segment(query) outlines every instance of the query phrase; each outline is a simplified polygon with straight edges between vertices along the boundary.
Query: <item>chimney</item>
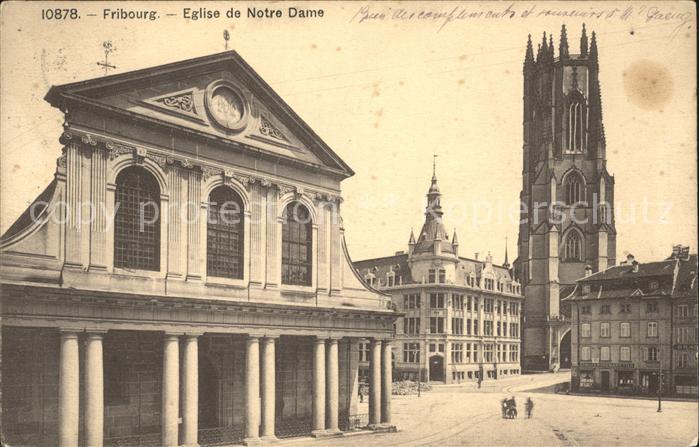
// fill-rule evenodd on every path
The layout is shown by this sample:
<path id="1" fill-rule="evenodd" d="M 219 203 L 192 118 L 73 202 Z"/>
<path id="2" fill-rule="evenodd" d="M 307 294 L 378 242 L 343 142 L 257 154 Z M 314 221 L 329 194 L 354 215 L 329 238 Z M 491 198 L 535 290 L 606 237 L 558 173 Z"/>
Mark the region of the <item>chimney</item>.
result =
<path id="1" fill-rule="evenodd" d="M 634 260 L 632 263 L 632 272 L 637 273 L 639 270 L 639 264 L 638 262 Z"/>
<path id="2" fill-rule="evenodd" d="M 635 262 L 635 256 L 629 253 L 627 256 L 626 264 L 631 264 Z"/>
<path id="3" fill-rule="evenodd" d="M 590 265 L 586 265 L 585 270 L 585 275 L 583 276 L 587 277 L 592 275 L 592 267 Z"/>
<path id="4" fill-rule="evenodd" d="M 475 252 L 475 255 L 474 256 L 476 261 L 480 260 L 479 259 L 479 252 Z"/>

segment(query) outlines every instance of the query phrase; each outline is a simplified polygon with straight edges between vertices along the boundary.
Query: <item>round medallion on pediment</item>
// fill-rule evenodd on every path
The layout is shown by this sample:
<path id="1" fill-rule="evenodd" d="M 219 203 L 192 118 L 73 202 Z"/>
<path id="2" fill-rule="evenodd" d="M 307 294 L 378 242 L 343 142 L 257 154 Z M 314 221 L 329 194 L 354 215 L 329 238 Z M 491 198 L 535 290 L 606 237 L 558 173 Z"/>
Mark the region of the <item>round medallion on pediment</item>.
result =
<path id="1" fill-rule="evenodd" d="M 206 96 L 206 109 L 215 124 L 229 131 L 238 132 L 244 129 L 247 123 L 250 112 L 248 104 L 245 98 L 232 83 L 222 80 L 214 82 L 207 87 Z"/>

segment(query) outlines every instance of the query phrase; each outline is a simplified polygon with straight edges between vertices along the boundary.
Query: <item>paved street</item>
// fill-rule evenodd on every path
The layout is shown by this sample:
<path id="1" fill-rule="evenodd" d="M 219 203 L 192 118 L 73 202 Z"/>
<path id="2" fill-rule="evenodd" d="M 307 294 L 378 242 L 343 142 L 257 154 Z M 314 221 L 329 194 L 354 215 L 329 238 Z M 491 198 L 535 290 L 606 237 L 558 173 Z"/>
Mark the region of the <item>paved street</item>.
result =
<path id="1" fill-rule="evenodd" d="M 560 395 L 541 389 L 567 379 L 568 373 L 529 375 L 486 383 L 480 391 L 472 383 L 456 386 L 439 386 L 421 396 L 393 396 L 393 421 L 398 428 L 398 433 L 363 436 L 348 436 L 340 439 L 312 441 L 308 444 L 335 446 L 353 446 L 363 444 L 389 446 L 461 445 L 468 446 L 496 445 L 519 446 L 529 445 L 576 446 L 652 446 L 688 446 L 697 435 L 698 426 L 697 417 L 698 406 L 696 402 L 663 401 L 663 412 L 657 413 L 657 401 L 641 399 L 624 399 L 607 397 Z M 502 398 L 512 394 L 516 397 L 521 417 L 515 420 L 505 420 L 500 417 L 499 403 Z M 533 420 L 522 418 L 524 401 L 528 395 L 535 401 Z"/>

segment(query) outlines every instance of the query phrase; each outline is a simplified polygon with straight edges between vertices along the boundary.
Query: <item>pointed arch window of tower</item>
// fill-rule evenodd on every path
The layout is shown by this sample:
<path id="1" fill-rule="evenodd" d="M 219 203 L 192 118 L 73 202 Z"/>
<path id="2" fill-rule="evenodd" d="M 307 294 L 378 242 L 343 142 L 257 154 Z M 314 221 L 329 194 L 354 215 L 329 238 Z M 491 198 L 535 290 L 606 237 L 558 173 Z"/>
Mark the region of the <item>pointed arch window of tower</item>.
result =
<path id="1" fill-rule="evenodd" d="M 582 239 L 579 233 L 574 230 L 570 230 L 565 238 L 564 251 L 564 259 L 568 261 L 582 261 Z"/>
<path id="2" fill-rule="evenodd" d="M 566 177 L 565 182 L 565 196 L 566 204 L 571 205 L 575 204 L 584 200 L 584 182 L 580 175 L 576 172 L 572 172 Z"/>
<path id="3" fill-rule="evenodd" d="M 578 90 L 574 90 L 569 94 L 567 103 L 566 114 L 564 121 L 566 128 L 566 140 L 565 138 L 566 150 L 569 153 L 581 153 L 585 151 L 587 142 L 587 133 L 588 111 L 586 101 L 582 93 Z"/>

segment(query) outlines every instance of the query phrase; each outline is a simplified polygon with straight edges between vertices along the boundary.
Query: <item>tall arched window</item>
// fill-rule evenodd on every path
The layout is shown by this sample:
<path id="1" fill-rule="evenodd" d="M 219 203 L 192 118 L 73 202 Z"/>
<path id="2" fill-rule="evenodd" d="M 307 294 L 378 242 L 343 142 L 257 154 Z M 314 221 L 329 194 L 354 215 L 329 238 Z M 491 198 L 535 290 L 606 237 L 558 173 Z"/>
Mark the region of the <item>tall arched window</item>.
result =
<path id="1" fill-rule="evenodd" d="M 142 167 L 133 166 L 126 168 L 119 173 L 116 179 L 115 205 L 114 244 L 114 267 L 149 270 L 160 271 L 160 189 L 156 179 Z"/>
<path id="2" fill-rule="evenodd" d="M 310 286 L 312 279 L 312 226 L 310 214 L 307 208 L 299 202 L 292 202 L 284 209 L 282 229 L 282 284 Z"/>
<path id="3" fill-rule="evenodd" d="M 577 153 L 583 152 L 586 148 L 587 134 L 587 107 L 585 99 L 581 92 L 574 90 L 569 96 L 567 103 L 566 115 L 564 123 L 565 124 L 566 140 L 565 140 L 567 151 Z"/>
<path id="4" fill-rule="evenodd" d="M 585 197 L 584 190 L 584 182 L 580 175 L 576 172 L 572 172 L 566 176 L 565 185 L 565 199 L 567 205 L 572 205 L 578 202 L 584 201 Z"/>
<path id="5" fill-rule="evenodd" d="M 565 260 L 572 261 L 582 261 L 582 240 L 580 234 L 574 230 L 570 230 L 565 239 L 564 251 L 565 250 L 564 256 Z"/>
<path id="6" fill-rule="evenodd" d="M 240 196 L 231 189 L 225 186 L 219 186 L 212 191 L 209 196 L 207 228 L 207 275 L 211 276 L 235 279 L 242 279 L 244 270 L 244 228 L 243 205 Z"/>

